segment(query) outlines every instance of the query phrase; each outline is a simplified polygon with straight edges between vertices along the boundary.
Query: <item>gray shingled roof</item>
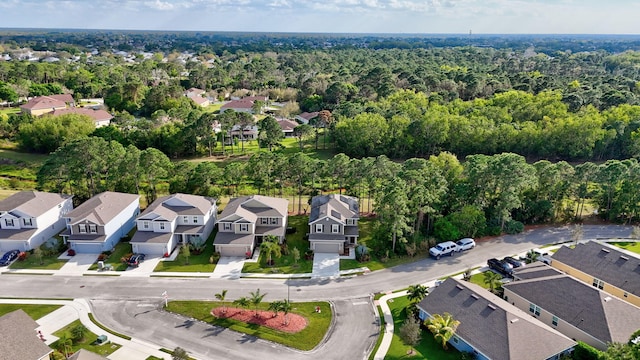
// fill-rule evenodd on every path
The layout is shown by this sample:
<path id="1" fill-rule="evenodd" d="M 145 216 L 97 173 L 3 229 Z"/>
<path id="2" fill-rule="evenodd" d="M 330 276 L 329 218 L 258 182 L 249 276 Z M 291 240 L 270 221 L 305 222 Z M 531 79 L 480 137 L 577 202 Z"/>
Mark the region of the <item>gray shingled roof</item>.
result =
<path id="1" fill-rule="evenodd" d="M 70 355 L 69 360 L 103 360 L 108 358 L 102 357 L 102 356 L 84 349 L 81 349 L 75 353 L 71 356 Z"/>
<path id="2" fill-rule="evenodd" d="M 543 277 L 558 275 L 563 274 L 562 272 L 547 265 L 541 262 L 537 261 L 537 262 L 532 263 L 525 266 L 513 269 L 513 275 L 515 279 L 520 280 L 524 280 Z"/>
<path id="3" fill-rule="evenodd" d="M 256 221 L 258 216 L 263 216 L 286 217 L 288 213 L 288 200 L 279 198 L 270 197 L 259 195 L 254 195 L 250 196 L 245 196 L 231 199 L 217 219 L 222 220 L 230 216 L 235 214 L 252 222 Z M 251 200 L 255 200 L 265 205 L 262 207 L 250 207 L 245 204 Z"/>
<path id="4" fill-rule="evenodd" d="M 493 360 L 507 360 L 516 358 L 520 360 L 534 360 L 545 359 L 562 352 L 575 345 L 575 342 L 557 331 L 546 326 L 526 313 L 486 290 L 474 284 L 453 278 L 448 278 L 420 302 L 418 307 L 430 314 L 442 314 L 446 312 L 450 313 L 454 319 L 461 321 L 456 334 L 475 349 Z"/>
<path id="5" fill-rule="evenodd" d="M 334 194 L 327 195 L 320 195 L 312 197 L 311 210 L 309 218 L 309 223 L 311 223 L 326 216 L 330 216 L 342 222 L 347 218 L 359 218 L 359 206 L 356 198 L 344 195 Z"/>
<path id="6" fill-rule="evenodd" d="M 2 341 L 0 341 L 0 359 L 40 359 L 53 351 L 39 339 L 35 329 L 38 328 L 38 324 L 26 314 L 23 310 L 19 309 L 0 317 L 0 334 L 2 334 Z"/>
<path id="7" fill-rule="evenodd" d="M 613 248 L 596 242 L 579 243 L 574 249 L 564 246 L 559 249 L 552 257 L 554 261 L 560 262 L 592 276 L 634 295 L 640 296 L 640 258 L 629 255 Z"/>
<path id="8" fill-rule="evenodd" d="M 36 217 L 40 215 L 62 203 L 71 197 L 70 195 L 33 191 L 22 191 L 8 197 L 0 202 L 0 211 L 10 212 L 16 210 L 20 211 L 34 217 Z"/>
<path id="9" fill-rule="evenodd" d="M 150 205 L 146 209 L 137 219 L 147 219 L 152 220 L 149 216 L 150 214 L 155 213 L 170 222 L 178 216 L 185 215 L 205 215 L 216 202 L 215 198 L 187 194 L 177 193 L 170 195 L 161 197 L 157 199 Z M 169 204 L 174 200 L 178 203 L 184 203 L 189 204 L 184 206 L 177 206 Z"/>
<path id="10" fill-rule="evenodd" d="M 87 220 L 98 225 L 105 225 L 120 213 L 133 202 L 139 200 L 139 195 L 106 191 L 96 195 L 91 198 L 66 215 L 65 217 L 70 218 L 70 223 L 74 224 L 81 221 Z"/>
<path id="11" fill-rule="evenodd" d="M 548 312 L 569 323 L 604 343 L 611 342 L 627 342 L 631 334 L 640 328 L 640 309 L 630 304 L 567 275 L 564 274 L 512 282 L 502 286 Z"/>

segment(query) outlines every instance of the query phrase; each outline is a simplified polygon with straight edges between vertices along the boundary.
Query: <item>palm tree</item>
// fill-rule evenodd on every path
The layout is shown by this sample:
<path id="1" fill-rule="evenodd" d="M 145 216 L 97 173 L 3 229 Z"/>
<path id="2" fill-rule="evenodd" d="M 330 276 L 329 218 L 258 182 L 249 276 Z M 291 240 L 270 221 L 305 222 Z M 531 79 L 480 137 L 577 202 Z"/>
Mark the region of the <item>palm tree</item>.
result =
<path id="1" fill-rule="evenodd" d="M 283 300 L 281 310 L 284 314 L 284 324 L 287 325 L 288 325 L 288 313 L 292 310 L 292 306 L 289 300 Z"/>
<path id="2" fill-rule="evenodd" d="M 240 307 L 243 310 L 240 312 L 244 312 L 244 309 L 248 307 L 249 305 L 249 299 L 246 297 L 242 297 L 233 301 L 233 304 Z"/>
<path id="3" fill-rule="evenodd" d="M 495 294 L 496 289 L 500 286 L 500 282 L 502 278 L 502 276 L 490 270 L 483 273 L 484 277 L 484 283 L 489 286 L 490 291 Z"/>
<path id="4" fill-rule="evenodd" d="M 441 343 L 443 349 L 447 350 L 447 343 L 451 337 L 455 334 L 457 328 L 460 324 L 460 321 L 453 319 L 452 315 L 446 312 L 443 315 L 435 314 L 431 317 L 427 319 L 425 323 L 434 336 L 435 340 Z"/>
<path id="5" fill-rule="evenodd" d="M 426 286 L 419 284 L 415 285 L 410 285 L 407 291 L 407 299 L 412 303 L 416 303 L 421 301 L 428 293 L 428 289 Z"/>
<path id="6" fill-rule="evenodd" d="M 226 313 L 225 297 L 226 297 L 227 292 L 226 288 L 219 293 L 216 293 L 215 296 L 217 300 L 223 303 L 223 313 Z"/>
<path id="7" fill-rule="evenodd" d="M 283 301 L 277 300 L 272 302 L 271 302 L 269 306 L 269 310 L 273 311 L 274 313 L 273 317 L 277 317 L 278 316 L 278 312 L 283 308 Z"/>
<path id="8" fill-rule="evenodd" d="M 258 309 L 257 311 L 258 306 L 266 295 L 266 293 L 262 294 L 261 295 L 260 290 L 259 288 L 254 292 L 250 292 L 250 300 L 249 298 L 250 303 L 254 305 L 255 313 L 256 318 L 258 315 Z"/>
<path id="9" fill-rule="evenodd" d="M 535 251 L 533 249 L 526 253 L 526 261 L 527 263 L 531 263 L 536 262 L 539 256 L 539 253 Z"/>
<path id="10" fill-rule="evenodd" d="M 67 358 L 73 344 L 73 342 L 71 336 L 67 333 L 63 333 L 60 337 L 56 343 L 56 349 L 62 353 Z"/>
<path id="11" fill-rule="evenodd" d="M 272 265 L 272 256 L 275 256 L 277 258 L 281 257 L 282 254 L 280 245 L 278 243 L 278 237 L 271 235 L 267 235 L 265 239 L 260 246 L 261 253 L 263 250 L 266 257 L 266 261 L 268 265 Z"/>

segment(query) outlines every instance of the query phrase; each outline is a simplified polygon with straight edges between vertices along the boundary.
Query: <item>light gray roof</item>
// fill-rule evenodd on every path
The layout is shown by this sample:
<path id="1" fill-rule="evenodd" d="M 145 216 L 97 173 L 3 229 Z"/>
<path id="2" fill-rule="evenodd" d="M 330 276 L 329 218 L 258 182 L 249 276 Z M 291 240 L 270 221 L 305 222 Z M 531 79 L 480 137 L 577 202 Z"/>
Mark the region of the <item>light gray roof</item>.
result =
<path id="1" fill-rule="evenodd" d="M 254 243 L 255 235 L 253 234 L 237 234 L 229 232 L 218 232 L 215 237 L 214 241 L 214 245 L 250 245 Z"/>
<path id="2" fill-rule="evenodd" d="M 495 360 L 507 360 L 511 359 L 528 360 L 546 359 L 564 351 L 577 343 L 551 328 L 550 328 L 531 316 L 477 285 L 453 278 L 448 278 L 420 302 L 418 307 L 430 314 L 442 314 L 446 312 L 450 313 L 460 324 L 456 332 L 459 337 L 489 358 Z"/>
<path id="3" fill-rule="evenodd" d="M 572 249 L 566 246 L 562 246 L 552 257 L 553 261 L 557 261 L 567 265 L 635 295 L 640 297 L 640 258 L 629 255 L 613 248 L 596 242 L 588 242 L 586 243 L 580 243 Z"/>
<path id="4" fill-rule="evenodd" d="M 359 206 L 356 198 L 344 195 L 334 194 L 330 194 L 328 195 L 320 195 L 312 197 L 311 210 L 309 218 L 309 224 L 321 218 L 328 216 L 344 223 L 346 218 L 359 218 Z"/>
<path id="5" fill-rule="evenodd" d="M 75 353 L 71 356 L 70 355 L 69 360 L 101 360 L 108 359 L 97 354 L 84 349 L 81 349 Z"/>
<path id="6" fill-rule="evenodd" d="M 25 241 L 31 239 L 35 232 L 39 229 L 31 228 L 29 229 L 0 229 L 0 239 L 4 240 L 8 240 Z"/>
<path id="7" fill-rule="evenodd" d="M 260 195 L 254 195 L 250 196 L 245 196 L 231 199 L 217 219 L 222 221 L 226 218 L 235 214 L 251 222 L 255 223 L 258 216 L 265 217 L 286 217 L 288 213 L 288 200 L 280 198 L 269 197 Z"/>
<path id="8" fill-rule="evenodd" d="M 165 244 L 169 242 L 173 236 L 173 233 L 169 232 L 164 233 L 160 232 L 146 231 L 137 231 L 129 242 L 134 243 L 158 243 Z"/>
<path id="9" fill-rule="evenodd" d="M 28 214 L 33 217 L 36 217 L 43 214 L 47 211 L 53 208 L 71 198 L 72 196 L 68 195 L 35 191 L 22 191 L 8 197 L 0 202 L 0 211 L 10 212 L 16 210 Z"/>
<path id="10" fill-rule="evenodd" d="M 2 341 L 0 341 L 0 359 L 16 359 L 35 360 L 43 358 L 53 351 L 39 339 L 35 329 L 38 328 L 38 324 L 26 314 L 23 310 L 19 309 L 0 317 L 0 334 L 2 334 Z"/>
<path id="11" fill-rule="evenodd" d="M 605 343 L 610 342 L 627 342 L 631 334 L 640 328 L 640 308 L 639 308 L 565 274 L 511 282 L 502 286 L 557 317 Z"/>
<path id="12" fill-rule="evenodd" d="M 100 225 L 105 225 L 119 214 L 134 201 L 139 201 L 139 195 L 106 191 L 96 195 L 91 198 L 66 215 L 65 217 L 70 218 L 70 223 L 74 224 L 81 221 L 88 221 Z"/>
<path id="13" fill-rule="evenodd" d="M 161 197 L 155 200 L 152 204 L 147 207 L 143 213 L 138 216 L 138 220 L 143 219 L 154 220 L 150 216 L 150 214 L 156 214 L 170 222 L 177 217 L 183 215 L 205 215 L 211 208 L 211 207 L 216 205 L 216 199 L 202 196 L 178 193 Z"/>

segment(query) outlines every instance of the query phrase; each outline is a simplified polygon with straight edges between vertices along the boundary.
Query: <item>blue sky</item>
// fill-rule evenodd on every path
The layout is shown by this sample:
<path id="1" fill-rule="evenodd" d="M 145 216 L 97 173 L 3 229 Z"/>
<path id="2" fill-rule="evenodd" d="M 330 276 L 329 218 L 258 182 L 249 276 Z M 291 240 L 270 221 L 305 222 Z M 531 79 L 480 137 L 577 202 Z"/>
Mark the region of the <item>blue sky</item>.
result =
<path id="1" fill-rule="evenodd" d="M 637 18 L 640 13 L 640 1 L 630 0 L 257 0 L 0 0 L 0 27 L 41 28 L 141 29 L 148 30 L 252 31 L 297 32 L 413 33 L 473 33 L 600 34 L 639 34 Z"/>

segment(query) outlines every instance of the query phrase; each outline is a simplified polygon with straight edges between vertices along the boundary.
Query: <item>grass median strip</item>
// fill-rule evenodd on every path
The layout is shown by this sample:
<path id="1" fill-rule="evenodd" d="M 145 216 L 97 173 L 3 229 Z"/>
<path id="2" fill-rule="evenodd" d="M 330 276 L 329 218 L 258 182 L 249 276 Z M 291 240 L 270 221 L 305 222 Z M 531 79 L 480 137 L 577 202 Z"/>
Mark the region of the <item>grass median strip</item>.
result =
<path id="1" fill-rule="evenodd" d="M 99 327 L 103 330 L 111 334 L 127 340 L 131 340 L 131 337 L 128 336 L 114 331 L 101 324 L 101 323 L 96 320 L 92 313 L 89 313 L 88 315 L 90 319 L 95 325 Z"/>

